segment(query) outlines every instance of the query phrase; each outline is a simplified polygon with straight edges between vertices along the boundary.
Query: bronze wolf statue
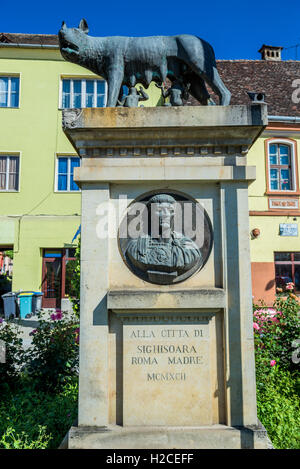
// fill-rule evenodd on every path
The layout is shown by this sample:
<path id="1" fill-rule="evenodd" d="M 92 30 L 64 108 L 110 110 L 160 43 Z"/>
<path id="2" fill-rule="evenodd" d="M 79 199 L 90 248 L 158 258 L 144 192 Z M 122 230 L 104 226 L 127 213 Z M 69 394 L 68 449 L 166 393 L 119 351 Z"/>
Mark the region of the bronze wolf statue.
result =
<path id="1" fill-rule="evenodd" d="M 82 18 L 78 28 L 68 28 L 64 22 L 59 32 L 59 41 L 61 53 L 66 60 L 80 65 L 103 77 L 107 81 L 108 89 L 107 107 L 116 107 L 123 84 L 131 88 L 140 82 L 146 89 L 152 81 L 161 84 L 169 77 L 170 81 L 180 80 L 189 87 L 189 93 L 202 104 L 206 105 L 210 96 L 205 85 L 205 81 L 219 97 L 220 105 L 230 105 L 231 94 L 222 81 L 217 70 L 215 56 L 213 49 L 209 43 L 195 36 L 186 34 L 174 36 L 130 37 L 113 36 L 109 37 L 89 37 L 87 22 Z"/>

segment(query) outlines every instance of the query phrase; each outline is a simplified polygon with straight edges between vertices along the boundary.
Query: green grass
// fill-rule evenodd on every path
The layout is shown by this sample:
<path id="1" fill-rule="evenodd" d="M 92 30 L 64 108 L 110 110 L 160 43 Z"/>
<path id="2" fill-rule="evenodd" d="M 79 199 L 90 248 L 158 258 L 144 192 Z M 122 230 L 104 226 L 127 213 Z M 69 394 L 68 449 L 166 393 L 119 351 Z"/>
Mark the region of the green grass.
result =
<path id="1" fill-rule="evenodd" d="M 69 383 L 65 384 L 61 392 L 51 393 L 38 390 L 33 380 L 21 380 L 19 386 L 13 390 L 2 388 L 0 404 L 0 449 L 57 449 L 65 435 L 74 422 L 77 416 L 77 407 L 78 385 L 77 378 L 73 378 Z M 276 449 L 300 449 L 300 399 L 299 395 L 300 379 L 296 373 L 291 373 L 276 366 L 268 374 L 259 372 L 257 376 L 257 391 L 258 417 L 267 430 L 268 435 Z"/>
<path id="2" fill-rule="evenodd" d="M 0 449 L 54 449 L 58 447 L 77 416 L 77 404 L 78 384 L 76 378 L 65 386 L 61 392 L 54 394 L 38 391 L 27 382 L 20 385 L 18 389 L 1 393 L 0 410 Z M 300 417 L 299 378 L 275 367 L 269 375 L 257 376 L 257 389 L 258 417 L 266 429 L 275 449 L 300 449 Z"/>
<path id="3" fill-rule="evenodd" d="M 292 374 L 285 370 L 283 371 L 276 367 L 272 371 L 269 375 L 257 376 L 257 396 L 258 418 L 264 426 L 275 449 L 300 449 L 300 402 L 299 391 L 300 379 L 298 375 Z"/>

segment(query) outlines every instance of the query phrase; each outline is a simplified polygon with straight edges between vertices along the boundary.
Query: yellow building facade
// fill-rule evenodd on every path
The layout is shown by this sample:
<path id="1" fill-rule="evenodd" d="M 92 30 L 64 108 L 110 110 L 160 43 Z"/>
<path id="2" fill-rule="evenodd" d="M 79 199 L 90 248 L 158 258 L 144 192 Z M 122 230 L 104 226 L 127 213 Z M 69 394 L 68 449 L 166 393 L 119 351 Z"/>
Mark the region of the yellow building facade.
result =
<path id="1" fill-rule="evenodd" d="M 300 123 L 291 119 L 284 120 L 283 116 L 278 116 L 275 121 L 271 122 L 249 153 L 249 162 L 256 166 L 256 180 L 250 185 L 249 192 L 250 224 L 251 231 L 250 235 L 253 293 L 255 302 L 262 300 L 269 305 L 273 303 L 276 293 L 285 292 L 287 284 L 291 282 L 296 285 L 294 291 L 300 295 L 300 274 L 299 207 L 299 165 L 300 137 Z M 283 174 L 281 180 L 275 179 L 279 171 Z"/>
<path id="2" fill-rule="evenodd" d="M 62 131 L 62 107 L 105 106 L 106 85 L 101 79 L 85 69 L 65 61 L 60 54 L 56 36 L 0 34 L 0 120 L 1 130 L 0 153 L 0 252 L 11 248 L 14 253 L 12 290 L 44 291 L 43 307 L 69 308 L 67 297 L 71 292 L 70 279 L 80 221 L 81 195 L 73 180 L 73 168 L 80 164 L 78 156 Z M 270 115 L 269 126 L 248 153 L 249 164 L 257 167 L 257 179 L 250 185 L 249 198 L 251 232 L 249 234 L 252 260 L 253 292 L 255 300 L 262 299 L 270 305 L 274 300 L 277 287 L 292 280 L 300 294 L 300 270 L 298 220 L 300 215 L 299 202 L 299 166 L 298 162 L 300 134 L 299 104 L 295 104 L 293 109 L 283 109 L 282 116 L 280 111 L 284 106 L 279 103 L 274 117 Z M 220 74 L 233 96 L 232 104 L 248 104 L 249 100 L 246 91 L 256 87 L 256 91 L 263 92 L 265 84 L 273 72 L 271 65 L 262 61 L 219 61 Z M 152 85 L 145 106 L 156 106 L 160 99 L 160 91 Z M 261 82 L 245 81 L 239 70 L 252 66 L 252 76 L 261 77 Z M 270 83 L 270 92 L 266 94 L 266 102 L 272 99 L 272 88 L 277 85 Z M 292 65 L 295 80 L 300 62 Z M 280 98 L 288 101 L 290 96 Z M 281 60 L 280 67 L 285 66 Z"/>
<path id="3" fill-rule="evenodd" d="M 0 156 L 0 252 L 12 249 L 14 253 L 12 291 L 40 291 L 44 292 L 43 307 L 64 308 L 70 307 L 67 297 L 71 293 L 70 278 L 77 239 L 75 238 L 80 226 L 81 196 L 77 186 L 73 182 L 73 169 L 78 163 L 78 157 L 62 130 L 62 107 L 95 107 L 105 105 L 106 93 L 106 83 L 97 76 L 82 67 L 67 62 L 62 58 L 58 46 L 57 36 L 17 34 L 0 34 L 0 125 L 1 129 Z M 156 105 L 160 97 L 159 89 L 152 89 L 149 101 L 145 105 Z"/>

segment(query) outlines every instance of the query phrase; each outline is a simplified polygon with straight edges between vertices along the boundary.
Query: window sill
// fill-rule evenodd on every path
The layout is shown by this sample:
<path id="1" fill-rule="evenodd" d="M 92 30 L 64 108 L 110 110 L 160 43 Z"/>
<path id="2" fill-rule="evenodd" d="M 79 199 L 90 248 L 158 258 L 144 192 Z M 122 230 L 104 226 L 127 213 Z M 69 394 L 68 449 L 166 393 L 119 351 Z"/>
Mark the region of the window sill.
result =
<path id="1" fill-rule="evenodd" d="M 0 193 L 14 193 L 12 194 L 20 193 L 20 190 L 0 190 Z"/>
<path id="2" fill-rule="evenodd" d="M 78 109 L 103 109 L 107 106 L 99 106 L 101 107 L 95 106 L 97 107 L 78 107 L 66 108 L 58 107 L 58 110 L 61 111 L 65 110 Z"/>
<path id="3" fill-rule="evenodd" d="M 285 197 L 283 196 L 290 197 L 298 196 L 300 195 L 300 191 L 299 190 L 295 190 L 293 191 L 266 191 L 264 195 L 269 197 L 272 196 L 276 196 Z"/>
<path id="4" fill-rule="evenodd" d="M 57 194 L 77 194 L 81 193 L 81 190 L 73 191 L 63 191 L 55 190 L 54 192 Z"/>
<path id="5" fill-rule="evenodd" d="M 269 209 L 271 210 L 259 211 L 249 210 L 249 216 L 280 216 L 285 217 L 287 216 L 300 217 L 300 211 L 298 210 L 284 209 Z"/>

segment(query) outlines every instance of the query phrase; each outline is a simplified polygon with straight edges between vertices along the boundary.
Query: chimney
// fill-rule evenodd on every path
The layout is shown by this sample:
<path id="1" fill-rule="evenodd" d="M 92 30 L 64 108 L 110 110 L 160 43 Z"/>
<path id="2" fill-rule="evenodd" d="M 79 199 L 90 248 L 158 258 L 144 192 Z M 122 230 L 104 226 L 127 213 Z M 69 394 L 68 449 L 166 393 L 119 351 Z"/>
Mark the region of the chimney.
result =
<path id="1" fill-rule="evenodd" d="M 250 99 L 253 104 L 264 103 L 265 101 L 265 93 L 259 92 L 247 92 L 248 95 Z"/>
<path id="2" fill-rule="evenodd" d="M 270 46 L 264 44 L 260 49 L 258 52 L 261 53 L 261 58 L 262 60 L 273 61 L 281 61 L 281 52 L 283 48 L 284 47 L 280 47 Z"/>

